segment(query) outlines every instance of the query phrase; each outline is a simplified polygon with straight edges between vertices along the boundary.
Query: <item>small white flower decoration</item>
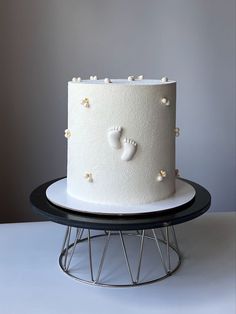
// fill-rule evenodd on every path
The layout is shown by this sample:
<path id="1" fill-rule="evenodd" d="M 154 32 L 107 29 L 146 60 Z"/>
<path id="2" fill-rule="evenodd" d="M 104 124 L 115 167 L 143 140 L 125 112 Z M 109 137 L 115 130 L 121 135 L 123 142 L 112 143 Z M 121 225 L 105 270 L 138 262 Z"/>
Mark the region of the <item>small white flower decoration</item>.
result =
<path id="1" fill-rule="evenodd" d="M 168 78 L 166 77 L 163 77 L 161 78 L 161 82 L 165 83 L 163 82 L 168 82 Z"/>
<path id="2" fill-rule="evenodd" d="M 135 79 L 135 77 L 133 76 L 129 76 L 128 79 L 128 81 L 134 81 Z"/>
<path id="3" fill-rule="evenodd" d="M 92 183 L 93 182 L 93 178 L 92 173 L 88 172 L 87 171 L 84 175 L 84 177 L 88 182 Z"/>
<path id="4" fill-rule="evenodd" d="M 90 105 L 89 99 L 86 97 L 87 98 L 83 98 L 81 102 L 81 106 L 82 105 L 86 108 L 88 108 Z"/>
<path id="5" fill-rule="evenodd" d="M 164 177 L 165 179 L 167 175 L 167 172 L 164 170 L 160 170 L 160 171 L 157 176 L 157 181 L 159 181 L 159 182 L 163 181 Z"/>
<path id="6" fill-rule="evenodd" d="M 67 139 L 70 138 L 71 134 L 70 130 L 68 129 L 67 128 L 64 132 L 65 139 L 66 137 Z"/>
<path id="7" fill-rule="evenodd" d="M 180 129 L 179 128 L 175 128 L 174 130 L 176 138 L 177 137 L 180 135 Z"/>
<path id="8" fill-rule="evenodd" d="M 75 78 L 77 77 L 73 77 L 72 80 L 73 83 L 79 83 L 83 80 L 79 77 Z"/>
<path id="9" fill-rule="evenodd" d="M 104 81 L 104 83 L 108 84 L 112 82 L 111 81 L 109 78 L 105 78 Z"/>
<path id="10" fill-rule="evenodd" d="M 170 102 L 168 98 L 164 97 L 161 99 L 161 104 L 168 106 L 170 105 Z"/>

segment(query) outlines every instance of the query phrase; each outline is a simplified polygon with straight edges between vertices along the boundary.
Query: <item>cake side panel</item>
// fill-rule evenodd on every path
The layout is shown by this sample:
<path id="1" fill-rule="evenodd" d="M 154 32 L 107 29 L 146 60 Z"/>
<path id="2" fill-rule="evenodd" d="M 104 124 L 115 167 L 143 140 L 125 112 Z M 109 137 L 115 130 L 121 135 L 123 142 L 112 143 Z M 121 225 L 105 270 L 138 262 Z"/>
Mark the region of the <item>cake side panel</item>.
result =
<path id="1" fill-rule="evenodd" d="M 82 200 L 93 202 L 126 204 L 145 203 L 163 199 L 174 193 L 175 189 L 175 116 L 176 88 L 175 83 L 171 84 L 151 86 L 86 85 L 69 83 L 68 94 L 68 127 L 71 133 L 68 143 L 67 185 L 68 193 Z M 157 177 L 162 169 L 167 173 L 162 181 L 158 181 Z M 169 105 L 161 103 L 163 97 L 168 99 Z M 88 100 L 88 105 L 82 102 L 86 99 Z"/>

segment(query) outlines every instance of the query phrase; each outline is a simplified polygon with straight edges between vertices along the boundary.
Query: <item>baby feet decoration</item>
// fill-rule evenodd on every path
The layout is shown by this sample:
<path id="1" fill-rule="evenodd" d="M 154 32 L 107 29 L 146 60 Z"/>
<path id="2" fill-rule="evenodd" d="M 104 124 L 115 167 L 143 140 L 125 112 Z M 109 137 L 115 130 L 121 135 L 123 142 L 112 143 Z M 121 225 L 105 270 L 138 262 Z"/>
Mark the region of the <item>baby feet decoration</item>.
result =
<path id="1" fill-rule="evenodd" d="M 117 149 L 121 148 L 121 144 L 120 139 L 122 131 L 122 127 L 118 126 L 116 126 L 109 129 L 108 130 L 107 135 L 109 144 L 112 148 Z"/>
<path id="2" fill-rule="evenodd" d="M 137 148 L 137 144 L 134 140 L 126 138 L 124 140 L 124 149 L 123 153 L 121 157 L 122 160 L 127 161 L 131 160 L 133 157 L 135 153 Z"/>
<path id="3" fill-rule="evenodd" d="M 108 142 L 111 148 L 115 149 L 119 149 L 122 147 L 121 142 L 121 137 L 123 128 L 120 126 L 115 126 L 110 128 L 109 128 L 107 132 L 107 136 Z M 121 160 L 126 161 L 130 161 L 134 156 L 136 152 L 137 148 L 137 144 L 134 140 L 127 138 L 126 137 L 123 141 L 124 145 L 123 146 L 123 152 L 121 156 Z"/>

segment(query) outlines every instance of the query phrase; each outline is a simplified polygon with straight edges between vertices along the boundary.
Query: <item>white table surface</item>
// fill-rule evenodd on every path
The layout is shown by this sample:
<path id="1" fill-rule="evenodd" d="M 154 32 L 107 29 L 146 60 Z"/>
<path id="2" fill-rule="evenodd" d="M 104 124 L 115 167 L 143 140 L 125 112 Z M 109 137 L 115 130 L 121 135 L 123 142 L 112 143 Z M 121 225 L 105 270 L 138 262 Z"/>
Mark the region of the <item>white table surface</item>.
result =
<path id="1" fill-rule="evenodd" d="M 209 213 L 189 222 L 176 226 L 176 231 L 181 249 L 184 253 L 184 260 L 178 272 L 167 279 L 151 285 L 129 288 L 120 288 L 116 289 L 91 286 L 80 283 L 64 274 L 60 269 L 58 263 L 58 257 L 64 235 L 65 227 L 51 222 L 4 224 L 0 225 L 0 314 L 35 314 L 39 313 L 46 314 L 100 313 L 105 314 L 127 313 L 144 314 L 148 313 L 175 314 L 181 313 L 202 314 L 236 314 L 236 308 L 236 223 L 236 213 Z"/>

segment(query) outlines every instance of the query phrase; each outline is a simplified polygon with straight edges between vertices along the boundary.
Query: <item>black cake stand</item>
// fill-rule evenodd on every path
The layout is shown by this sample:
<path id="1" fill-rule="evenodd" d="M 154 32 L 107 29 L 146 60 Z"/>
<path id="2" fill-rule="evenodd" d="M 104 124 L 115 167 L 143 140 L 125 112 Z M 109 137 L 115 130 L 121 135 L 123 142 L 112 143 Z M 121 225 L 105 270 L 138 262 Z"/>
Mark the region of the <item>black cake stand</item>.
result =
<path id="1" fill-rule="evenodd" d="M 150 213 L 130 215 L 90 214 L 77 211 L 72 211 L 52 204 L 46 197 L 46 191 L 49 186 L 62 178 L 42 184 L 31 193 L 30 198 L 31 203 L 34 209 L 47 218 L 52 221 L 67 226 L 62 248 L 59 259 L 60 266 L 65 273 L 82 282 L 96 285 L 114 287 L 125 287 L 136 286 L 155 282 L 171 275 L 178 269 L 181 263 L 181 254 L 178 245 L 174 225 L 186 222 L 195 218 L 203 214 L 209 209 L 211 202 L 211 197 L 208 191 L 200 185 L 191 181 L 185 179 L 181 179 L 193 186 L 196 192 L 195 196 L 191 201 L 184 205 L 166 210 Z M 109 265 L 119 260 L 118 255 L 122 255 L 124 263 L 127 269 L 127 276 L 125 281 L 118 271 L 116 276 L 114 270 L 112 273 L 116 277 L 111 280 L 111 276 L 101 276 L 104 272 L 104 261 Z M 150 261 L 155 264 L 156 270 L 155 274 L 148 278 L 141 271 L 147 266 Z M 110 242 L 113 237 L 120 242 L 121 254 L 119 252 Z M 151 241 L 152 246 L 146 244 L 149 250 L 145 262 L 144 253 L 144 243 L 150 243 Z M 151 254 L 150 251 L 155 251 L 156 256 Z M 135 246 L 138 254 L 133 253 Z M 122 269 L 120 263 L 116 269 Z M 132 249 L 131 254 L 128 249 Z"/>

